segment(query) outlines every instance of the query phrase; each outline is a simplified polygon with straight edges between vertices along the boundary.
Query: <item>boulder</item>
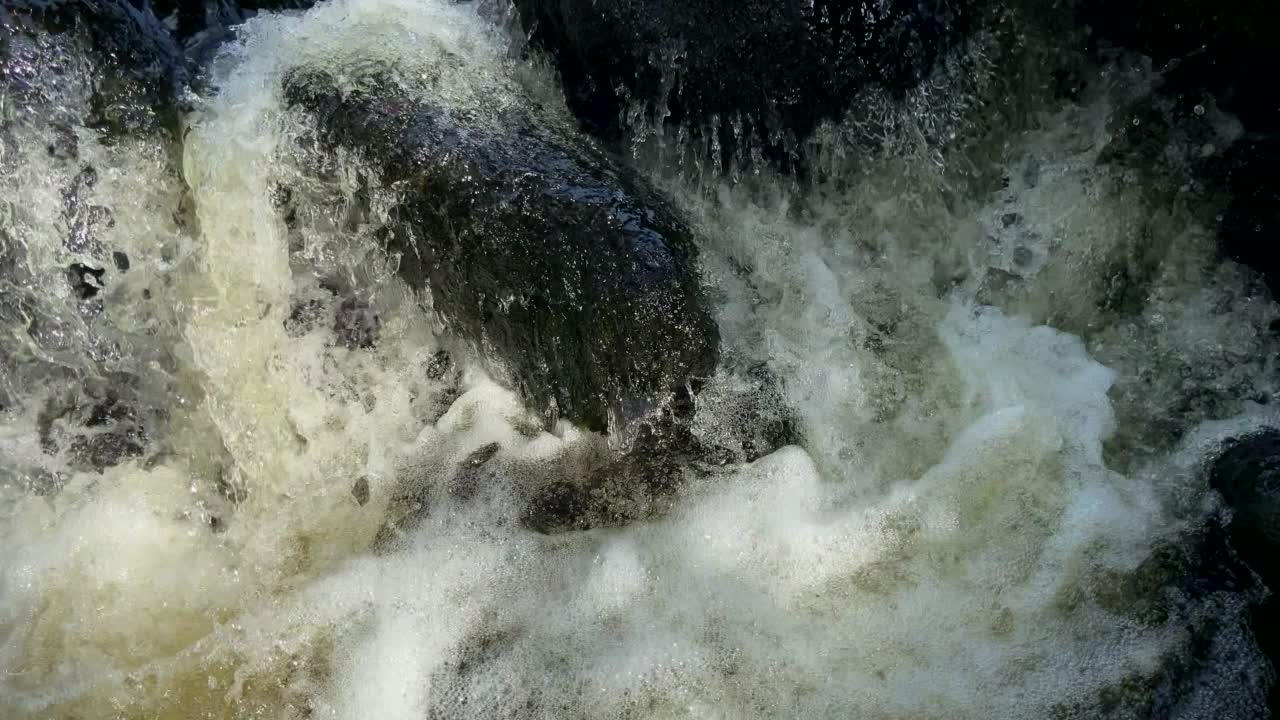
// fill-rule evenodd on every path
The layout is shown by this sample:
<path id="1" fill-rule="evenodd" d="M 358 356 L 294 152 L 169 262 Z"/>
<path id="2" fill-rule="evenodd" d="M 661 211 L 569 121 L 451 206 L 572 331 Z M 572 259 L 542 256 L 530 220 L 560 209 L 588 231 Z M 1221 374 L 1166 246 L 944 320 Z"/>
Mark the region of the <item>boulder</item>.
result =
<path id="1" fill-rule="evenodd" d="M 1273 170 L 1280 146 L 1274 138 L 1280 130 L 1280 85 L 1258 78 L 1258 68 L 1274 67 L 1280 60 L 1280 45 L 1274 41 L 1280 31 L 1280 16 L 1271 5 L 1260 0 L 1251 0 L 1226 8 L 1201 0 L 1086 0 L 1079 5 L 1080 20 L 1090 26 L 1099 46 L 1121 46 L 1148 55 L 1163 78 L 1157 93 L 1164 98 L 1162 110 L 1152 126 L 1160 129 L 1174 118 L 1203 114 L 1206 106 L 1216 107 L 1239 119 L 1244 137 L 1217 157 L 1190 170 L 1210 191 L 1228 198 L 1219 213 L 1222 254 L 1260 272 L 1274 297 L 1280 293 L 1280 267 L 1273 246 L 1280 224 L 1277 210 L 1280 188 Z M 1145 162 L 1158 163 L 1161 157 L 1149 151 Z"/>
<path id="2" fill-rule="evenodd" d="M 1211 483 L 1222 495 L 1232 509 L 1231 534 L 1233 543 L 1244 560 L 1272 586 L 1280 585 L 1280 430 L 1268 429 L 1262 432 L 1228 442 L 1223 452 L 1215 461 L 1211 470 Z"/>
<path id="3" fill-rule="evenodd" d="M 1276 594 L 1280 586 L 1280 429 L 1271 428 L 1246 437 L 1229 440 L 1210 468 L 1211 485 L 1220 492 L 1231 509 L 1230 540 L 1237 553 L 1261 578 L 1271 591 L 1265 602 L 1253 612 L 1253 627 L 1259 645 L 1274 666 L 1280 657 L 1280 629 L 1274 622 L 1275 613 L 1280 607 Z M 1273 686 L 1269 702 L 1272 713 L 1280 712 L 1280 692 Z"/>
<path id="4" fill-rule="evenodd" d="M 458 120 L 445 108 L 417 99 L 387 77 L 370 77 L 353 89 L 341 90 L 331 75 L 298 69 L 287 76 L 283 92 L 289 105 L 313 119 L 320 143 L 355 152 L 377 182 L 394 194 L 393 220 L 382 231 L 388 253 L 399 257 L 399 273 L 410 285 L 430 290 L 432 306 L 455 336 L 470 342 L 550 424 L 561 417 L 596 431 L 619 430 L 682 402 L 718 364 L 718 331 L 700 287 L 691 232 L 646 183 L 580 138 L 522 114 L 483 124 Z"/>
<path id="5" fill-rule="evenodd" d="M 1271 133 L 1280 127 L 1280 91 L 1275 84 L 1257 79 L 1256 68 L 1273 67 L 1280 56 L 1280 47 L 1274 40 L 1280 30 L 1280 17 L 1266 0 L 1249 0 L 1226 7 L 1204 0 L 1085 0 L 1079 4 L 1079 17 L 1102 43 L 1133 49 L 1151 57 L 1156 68 L 1163 71 L 1167 91 L 1180 95 L 1210 94 L 1223 109 L 1240 117 L 1248 129 Z"/>
<path id="6" fill-rule="evenodd" d="M 314 5 L 314 0 L 239 0 L 235 2 L 226 2 L 222 0 L 150 0 L 149 4 L 157 16 L 165 20 L 173 29 L 175 35 L 179 40 L 186 41 L 210 30 L 218 30 L 243 21 L 261 11 L 301 10 Z"/>
<path id="7" fill-rule="evenodd" d="M 1276 245 L 1280 235 L 1280 177 L 1276 171 L 1280 158 L 1280 138 L 1274 137 L 1248 138 L 1237 143 L 1226 153 L 1223 164 L 1226 168 L 1226 185 L 1230 191 L 1230 200 L 1220 216 L 1219 236 L 1221 249 L 1224 255 L 1259 272 L 1274 298 L 1280 298 L 1280 248 Z"/>
<path id="8" fill-rule="evenodd" d="M 1161 540 L 1133 573 L 1109 578 L 1098 586 L 1097 601 L 1109 611 L 1126 614 L 1139 623 L 1177 627 L 1183 631 L 1159 662 L 1144 672 L 1133 673 L 1101 695 L 1100 704 L 1072 717 L 1151 718 L 1186 720 L 1266 717 L 1267 697 L 1275 676 L 1257 641 L 1250 615 L 1267 592 L 1256 576 L 1238 556 L 1218 518 L 1212 516 L 1203 526 Z"/>
<path id="9" fill-rule="evenodd" d="M 652 113 L 666 114 L 665 121 L 699 132 L 712 122 L 724 152 L 732 152 L 740 131 L 772 148 L 805 138 L 821 120 L 839 115 L 859 88 L 875 83 L 898 93 L 917 84 L 931 69 L 936 58 L 969 25 L 972 0 L 741 0 L 729 3 L 714 0 L 514 0 L 518 14 L 534 45 L 548 53 L 560 73 L 570 107 L 589 132 L 615 140 L 624 130 L 622 119 L 629 103 L 637 100 Z"/>

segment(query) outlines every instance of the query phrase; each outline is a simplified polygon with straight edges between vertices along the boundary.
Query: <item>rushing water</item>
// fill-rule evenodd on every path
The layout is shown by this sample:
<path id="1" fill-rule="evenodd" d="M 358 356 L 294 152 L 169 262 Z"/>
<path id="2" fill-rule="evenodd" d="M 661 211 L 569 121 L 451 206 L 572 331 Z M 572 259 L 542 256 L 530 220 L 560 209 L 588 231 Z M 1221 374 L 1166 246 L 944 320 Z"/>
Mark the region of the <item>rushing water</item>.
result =
<path id="1" fill-rule="evenodd" d="M 926 718 L 1139 717 L 1193 642 L 1210 635 L 1209 661 L 1175 703 L 1180 718 L 1245 717 L 1245 690 L 1266 667 L 1239 623 L 1254 591 L 1187 592 L 1157 550 L 1194 545 L 1195 530 L 1218 509 L 1200 467 L 1218 438 L 1277 419 L 1261 399 L 1273 394 L 1276 308 L 1245 269 L 1213 258 L 1213 238 L 1177 192 L 1154 192 L 1126 171 L 1097 163 L 1116 126 L 1119 99 L 1150 80 L 1140 66 L 1094 68 L 1107 88 L 1075 102 L 1045 103 L 1018 122 L 984 129 L 978 97 L 996 84 L 977 38 L 965 57 L 989 75 L 955 71 L 899 102 L 871 96 L 819 138 L 842 182 L 806 192 L 760 174 L 732 185 L 680 158 L 683 139 L 638 132 L 634 161 L 676 197 L 703 236 L 702 269 L 724 337 L 726 363 L 699 397 L 696 431 L 729 444 L 745 417 L 734 391 L 750 381 L 743 369 L 766 363 L 798 417 L 803 442 L 749 463 L 690 469 L 669 514 L 619 527 L 544 537 L 512 521 L 518 490 L 574 474 L 604 443 L 562 422 L 550 433 L 447 334 L 397 276 L 372 235 L 387 204 L 377 188 L 360 187 L 359 159 L 319 152 L 304 118 L 285 110 L 280 80 L 291 67 L 323 68 L 342 80 L 389 67 L 407 88 L 482 124 L 535 102 L 551 121 L 571 125 L 546 68 L 518 61 L 507 35 L 470 5 L 434 0 L 330 0 L 303 14 L 259 15 L 211 63 L 183 122 L 180 160 L 152 139 L 109 138 L 68 122 L 87 100 L 73 48 L 44 47 L 38 57 L 71 65 L 24 107 L 4 98 L 0 197 L 0 605 L 0 716 L 7 718 Z M 337 342 L 331 312 L 347 296 L 369 303 L 382 322 L 373 349 Z M 110 396 L 129 406 L 128 417 L 78 431 L 70 416 L 49 410 Z M 123 253 L 89 299 L 66 280 L 68 263 Z M 430 507 L 397 539 L 378 538 L 412 486 Z M 446 491 L 470 456 L 498 443 L 469 499 Z M 96 469 L 93 443 L 128 442 L 128 426 L 151 439 L 115 465 Z M 1210 111 L 1207 119 L 1225 139 L 1233 125 Z M 955 168 L 990 164 L 959 184 Z M 72 134 L 76 153 L 54 152 Z"/>

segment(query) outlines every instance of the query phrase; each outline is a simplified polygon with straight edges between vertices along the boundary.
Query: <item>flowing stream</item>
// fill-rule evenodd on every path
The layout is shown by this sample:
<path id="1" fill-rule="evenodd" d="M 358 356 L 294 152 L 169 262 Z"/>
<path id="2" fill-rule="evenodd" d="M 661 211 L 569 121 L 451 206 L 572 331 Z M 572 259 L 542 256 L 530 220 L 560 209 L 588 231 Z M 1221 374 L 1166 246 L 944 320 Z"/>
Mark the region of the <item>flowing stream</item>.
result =
<path id="1" fill-rule="evenodd" d="M 1247 269 L 1215 258 L 1213 236 L 1179 195 L 1098 160 L 1116 126 L 1118 99 L 1151 82 L 1140 62 L 1095 69 L 1105 88 L 1074 101 L 1042 104 L 1008 127 L 982 127 L 981 97 L 999 78 L 948 70 L 901 101 L 869 95 L 816 139 L 843 180 L 814 190 L 762 171 L 738 177 L 686 160 L 692 142 L 635 119 L 634 162 L 693 220 L 702 239 L 700 267 L 722 333 L 724 362 L 697 399 L 696 433 L 729 444 L 754 417 L 736 399 L 761 365 L 777 378 L 802 440 L 752 462 L 688 468 L 669 512 L 616 527 L 543 536 L 511 521 L 519 489 L 573 474 L 606 443 L 563 421 L 549 432 L 425 307 L 431 300 L 403 282 L 374 237 L 386 193 L 363 182 L 359 158 L 318 148 L 306 118 L 285 108 L 280 81 L 294 67 L 322 68 L 344 83 L 387 68 L 411 91 L 479 124 L 500 122 L 506 109 L 531 107 L 571 129 L 551 71 L 512 52 L 512 36 L 482 7 L 436 0 L 328 0 L 303 13 L 263 13 L 237 29 L 188 96 L 179 154 L 147 136 L 111 138 L 66 120 L 88 101 L 76 47 L 42 47 L 43 100 L 0 103 L 0 616 L 0 718 L 860 718 L 865 719 L 1146 717 L 1152 697 L 1175 692 L 1178 718 L 1235 717 L 1232 696 L 1268 672 L 1242 621 L 1261 591 L 1246 584 L 1193 592 L 1164 558 L 1195 545 L 1205 520 L 1222 512 L 1202 467 L 1221 438 L 1273 422 L 1279 310 Z M 331 316 L 344 296 L 366 303 L 381 321 L 373 348 L 341 342 Z M 474 494 L 463 501 L 437 492 L 494 442 Z M 407 484 L 434 498 L 415 522 L 388 541 L 387 518 L 403 512 Z M 68 264 L 107 257 L 106 273 L 68 283 Z M 995 181 L 957 183 L 957 168 L 985 163 Z M 1209 108 L 1204 122 L 1228 138 L 1232 120 Z M 963 50 L 971 68 L 982 63 L 980 37 Z M 1206 667 L 1178 671 L 1194 644 Z M 850 157 L 873 134 L 878 148 Z"/>

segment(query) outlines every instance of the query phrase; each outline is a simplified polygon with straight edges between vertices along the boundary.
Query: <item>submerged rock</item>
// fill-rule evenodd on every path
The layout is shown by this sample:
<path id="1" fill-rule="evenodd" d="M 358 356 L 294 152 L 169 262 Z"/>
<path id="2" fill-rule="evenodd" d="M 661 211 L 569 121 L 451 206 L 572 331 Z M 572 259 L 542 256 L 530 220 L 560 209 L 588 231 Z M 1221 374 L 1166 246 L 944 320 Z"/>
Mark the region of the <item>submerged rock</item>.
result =
<path id="1" fill-rule="evenodd" d="M 371 78 L 360 88 L 344 92 L 330 75 L 299 70 L 286 77 L 286 102 L 314 119 L 322 143 L 356 151 L 379 181 L 396 195 L 392 222 L 384 235 L 388 252 L 399 258 L 398 272 L 409 284 L 430 289 L 432 305 L 455 335 L 475 345 L 550 424 L 560 417 L 597 431 L 622 429 L 685 396 L 715 369 L 718 359 L 718 329 L 708 310 L 695 267 L 696 251 L 689 230 L 645 183 L 579 139 L 561 135 L 526 116 L 511 117 L 503 129 L 457 120 L 445 109 L 415 99 L 388 78 Z"/>
<path id="2" fill-rule="evenodd" d="M 1226 182 L 1231 198 L 1221 215 L 1220 234 L 1221 248 L 1224 255 L 1253 269 L 1260 274 L 1274 298 L 1280 298 L 1280 247 L 1276 244 L 1280 236 L 1280 175 L 1276 172 L 1280 163 L 1280 139 L 1271 137 L 1263 139 L 1248 139 L 1238 143 L 1226 154 L 1227 176 Z"/>
<path id="3" fill-rule="evenodd" d="M 1280 128 L 1280 87 L 1257 76 L 1257 68 L 1273 67 L 1280 56 L 1280 47 L 1274 40 L 1280 32 L 1280 17 L 1271 4 L 1264 2 L 1238 3 L 1228 7 L 1205 0 L 1085 0 L 1079 3 L 1080 20 L 1089 26 L 1100 42 L 1134 49 L 1151 57 L 1156 68 L 1162 70 L 1167 91 L 1194 105 L 1206 94 L 1215 97 L 1223 109 L 1240 117 L 1247 126 L 1266 133 Z"/>
<path id="4" fill-rule="evenodd" d="M 177 98 L 188 73 L 182 49 L 147 4 L 115 0 L 5 0 L 0 5 L 0 28 L 9 39 L 0 43 L 0 90 L 14 97 L 19 106 L 35 107 L 51 99 L 43 95 L 50 87 L 42 82 L 41 74 L 65 68 L 69 74 L 80 52 L 92 59 L 88 69 L 92 76 L 86 116 L 71 120 L 102 133 L 105 140 L 127 134 L 177 129 Z M 75 155 L 74 145 L 51 148 L 51 154 Z"/>
<path id="5" fill-rule="evenodd" d="M 363 506 L 367 504 L 370 498 L 370 485 L 367 477 L 362 476 L 356 480 L 352 487 L 351 492 L 353 498 L 359 506 Z"/>
<path id="6" fill-rule="evenodd" d="M 37 419 L 37 429 L 40 445 L 47 454 L 54 455 L 64 452 L 71 469 L 101 472 L 107 468 L 147 454 L 151 444 L 146 429 L 147 423 L 155 423 L 154 411 L 140 410 L 128 377 L 109 378 L 118 387 L 103 387 L 100 382 L 86 383 L 83 387 L 49 398 Z"/>
<path id="7" fill-rule="evenodd" d="M 1226 197 L 1217 211 L 1222 254 L 1261 273 L 1273 296 L 1280 296 L 1280 261 L 1273 242 L 1280 229 L 1280 183 L 1274 170 L 1280 144 L 1273 138 L 1280 129 L 1280 85 L 1258 78 L 1257 68 L 1274 67 L 1280 60 L 1280 17 L 1268 3 L 1253 2 L 1227 8 L 1201 0 L 1161 2 L 1154 0 L 1086 0 L 1079 5 L 1080 19 L 1091 27 L 1099 45 L 1125 47 L 1148 55 L 1162 78 L 1148 110 L 1133 118 L 1134 127 L 1125 134 L 1142 134 L 1146 140 L 1128 140 L 1131 166 L 1167 164 L 1168 149 L 1179 144 L 1194 154 L 1188 174 L 1212 196 Z M 1215 137 L 1205 130 L 1218 110 L 1239 121 L 1238 139 Z"/>
<path id="8" fill-rule="evenodd" d="M 368 303 L 354 298 L 347 298 L 338 307 L 335 314 L 334 331 L 339 343 L 351 350 L 372 348 L 377 344 L 381 323 L 380 317 Z"/>
<path id="9" fill-rule="evenodd" d="M 752 463 L 788 445 L 802 442 L 798 418 L 785 399 L 780 379 L 761 364 L 739 373 L 725 372 L 703 390 L 696 401 L 700 407 L 691 423 L 682 422 L 673 417 L 667 422 L 641 426 L 632 441 L 630 453 L 619 456 L 607 456 L 580 476 L 563 472 L 560 478 L 537 489 L 529 495 L 521 520 L 525 526 L 546 534 L 620 525 L 665 514 L 672 508 L 687 475 L 708 477 L 723 468 Z"/>
<path id="10" fill-rule="evenodd" d="M 375 553 L 387 553 L 397 548 L 413 530 L 435 511 L 454 512 L 495 488 L 508 486 L 509 481 L 502 477 L 501 463 L 492 462 L 502 448 L 494 441 L 473 450 L 440 476 L 430 472 L 421 475 L 411 474 L 401 479 L 389 498 L 385 519 L 372 541 L 371 548 Z"/>
<path id="11" fill-rule="evenodd" d="M 1253 435 L 1228 441 L 1223 452 L 1213 463 L 1210 474 L 1211 485 L 1221 493 L 1231 509 L 1230 537 L 1232 545 L 1243 559 L 1261 578 L 1271 591 L 1266 601 L 1254 611 L 1253 629 L 1257 636 L 1260 647 L 1266 653 L 1274 667 L 1280 659 L 1280 627 L 1273 621 L 1280 606 L 1276 593 L 1280 588 L 1280 429 L 1268 429 Z M 1273 715 L 1280 711 L 1280 694 L 1273 686 L 1269 703 Z"/>
<path id="12" fill-rule="evenodd" d="M 1280 585 L 1280 430 L 1269 429 L 1260 433 L 1230 442 L 1214 463 L 1211 473 L 1211 483 L 1223 496 L 1232 509 L 1231 535 L 1234 543 L 1243 558 L 1270 584 Z"/>
<path id="13" fill-rule="evenodd" d="M 106 270 L 96 268 L 80 263 L 72 263 L 67 270 L 68 282 L 76 296 L 83 300 L 91 299 L 97 295 L 103 287 L 103 276 Z"/>
<path id="14" fill-rule="evenodd" d="M 1225 531 L 1217 520 L 1211 520 L 1205 527 L 1178 542 L 1160 545 L 1129 579 L 1113 588 L 1116 597 L 1127 595 L 1139 601 L 1127 609 L 1144 622 L 1169 622 L 1185 629 L 1186 634 L 1153 675 L 1136 682 L 1131 678 L 1126 683 L 1142 689 L 1141 700 L 1133 709 L 1138 717 L 1195 720 L 1202 718 L 1259 718 L 1267 715 L 1267 693 L 1274 685 L 1275 675 L 1255 636 L 1257 612 L 1265 589 L 1234 550 Z M 1256 621 L 1250 624 L 1250 609 Z"/>

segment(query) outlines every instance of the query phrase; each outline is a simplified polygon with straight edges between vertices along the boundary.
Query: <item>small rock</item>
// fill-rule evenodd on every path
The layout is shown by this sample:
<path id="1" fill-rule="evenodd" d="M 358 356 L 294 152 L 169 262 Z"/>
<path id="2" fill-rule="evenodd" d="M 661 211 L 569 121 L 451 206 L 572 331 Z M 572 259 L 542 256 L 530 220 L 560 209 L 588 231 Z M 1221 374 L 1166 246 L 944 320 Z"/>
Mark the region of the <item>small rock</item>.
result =
<path id="1" fill-rule="evenodd" d="M 1269 429 L 1248 437 L 1231 441 L 1211 468 L 1211 483 L 1223 496 L 1233 510 L 1231 533 L 1233 543 L 1242 557 L 1272 586 L 1280 585 L 1280 429 Z"/>
<path id="2" fill-rule="evenodd" d="M 363 506 L 367 504 L 370 498 L 370 487 L 367 478 L 362 476 L 354 484 L 351 490 L 351 494 L 359 506 Z"/>
<path id="3" fill-rule="evenodd" d="M 336 313 L 334 329 L 338 342 L 349 349 L 371 348 L 376 345 L 380 328 L 380 319 L 376 312 L 366 303 L 349 297 L 341 303 Z"/>
<path id="4" fill-rule="evenodd" d="M 54 140 L 46 147 L 49 156 L 62 160 L 75 160 L 78 156 L 78 139 L 71 127 L 64 125 L 59 125 L 54 128 Z"/>
<path id="5" fill-rule="evenodd" d="M 130 259 L 126 253 L 119 251 L 113 251 L 112 256 L 113 262 L 118 271 L 125 272 L 130 269 Z"/>
<path id="6" fill-rule="evenodd" d="M 481 468 L 493 458 L 501 447 L 498 442 L 492 442 L 477 449 L 467 456 L 460 465 L 458 471 L 451 480 L 449 491 L 450 496 L 455 500 L 465 502 L 474 497 L 481 484 L 482 475 Z"/>
<path id="7" fill-rule="evenodd" d="M 448 374 L 452 367 L 452 362 L 449 353 L 445 350 L 440 350 L 433 354 L 428 364 L 426 372 L 428 378 L 435 380 L 441 380 Z"/>
<path id="8" fill-rule="evenodd" d="M 988 267 L 976 295 L 978 303 L 989 305 L 998 304 L 1001 299 L 1006 297 L 1012 292 L 1022 287 L 1024 283 L 1023 278 L 1015 273 L 994 267 Z"/>
<path id="9" fill-rule="evenodd" d="M 1030 264 L 1034 258 L 1033 252 L 1025 246 L 1017 246 L 1013 253 L 1013 262 L 1020 267 L 1024 267 Z"/>
<path id="10" fill-rule="evenodd" d="M 319 323 L 324 314 L 325 304 L 317 299 L 308 299 L 293 306 L 288 317 L 284 321 L 285 330 L 290 337 L 300 337 L 312 331 Z"/>
<path id="11" fill-rule="evenodd" d="M 79 263 L 74 263 L 69 266 L 67 273 L 68 279 L 72 288 L 80 299 L 85 300 L 95 297 L 104 286 L 102 280 L 105 270 L 95 268 Z"/>
<path id="12" fill-rule="evenodd" d="M 98 472 L 120 464 L 128 459 L 142 456 L 145 451 L 146 436 L 136 428 L 129 427 L 112 431 L 78 435 L 72 439 L 69 450 L 73 466 L 85 469 L 92 469 Z"/>

